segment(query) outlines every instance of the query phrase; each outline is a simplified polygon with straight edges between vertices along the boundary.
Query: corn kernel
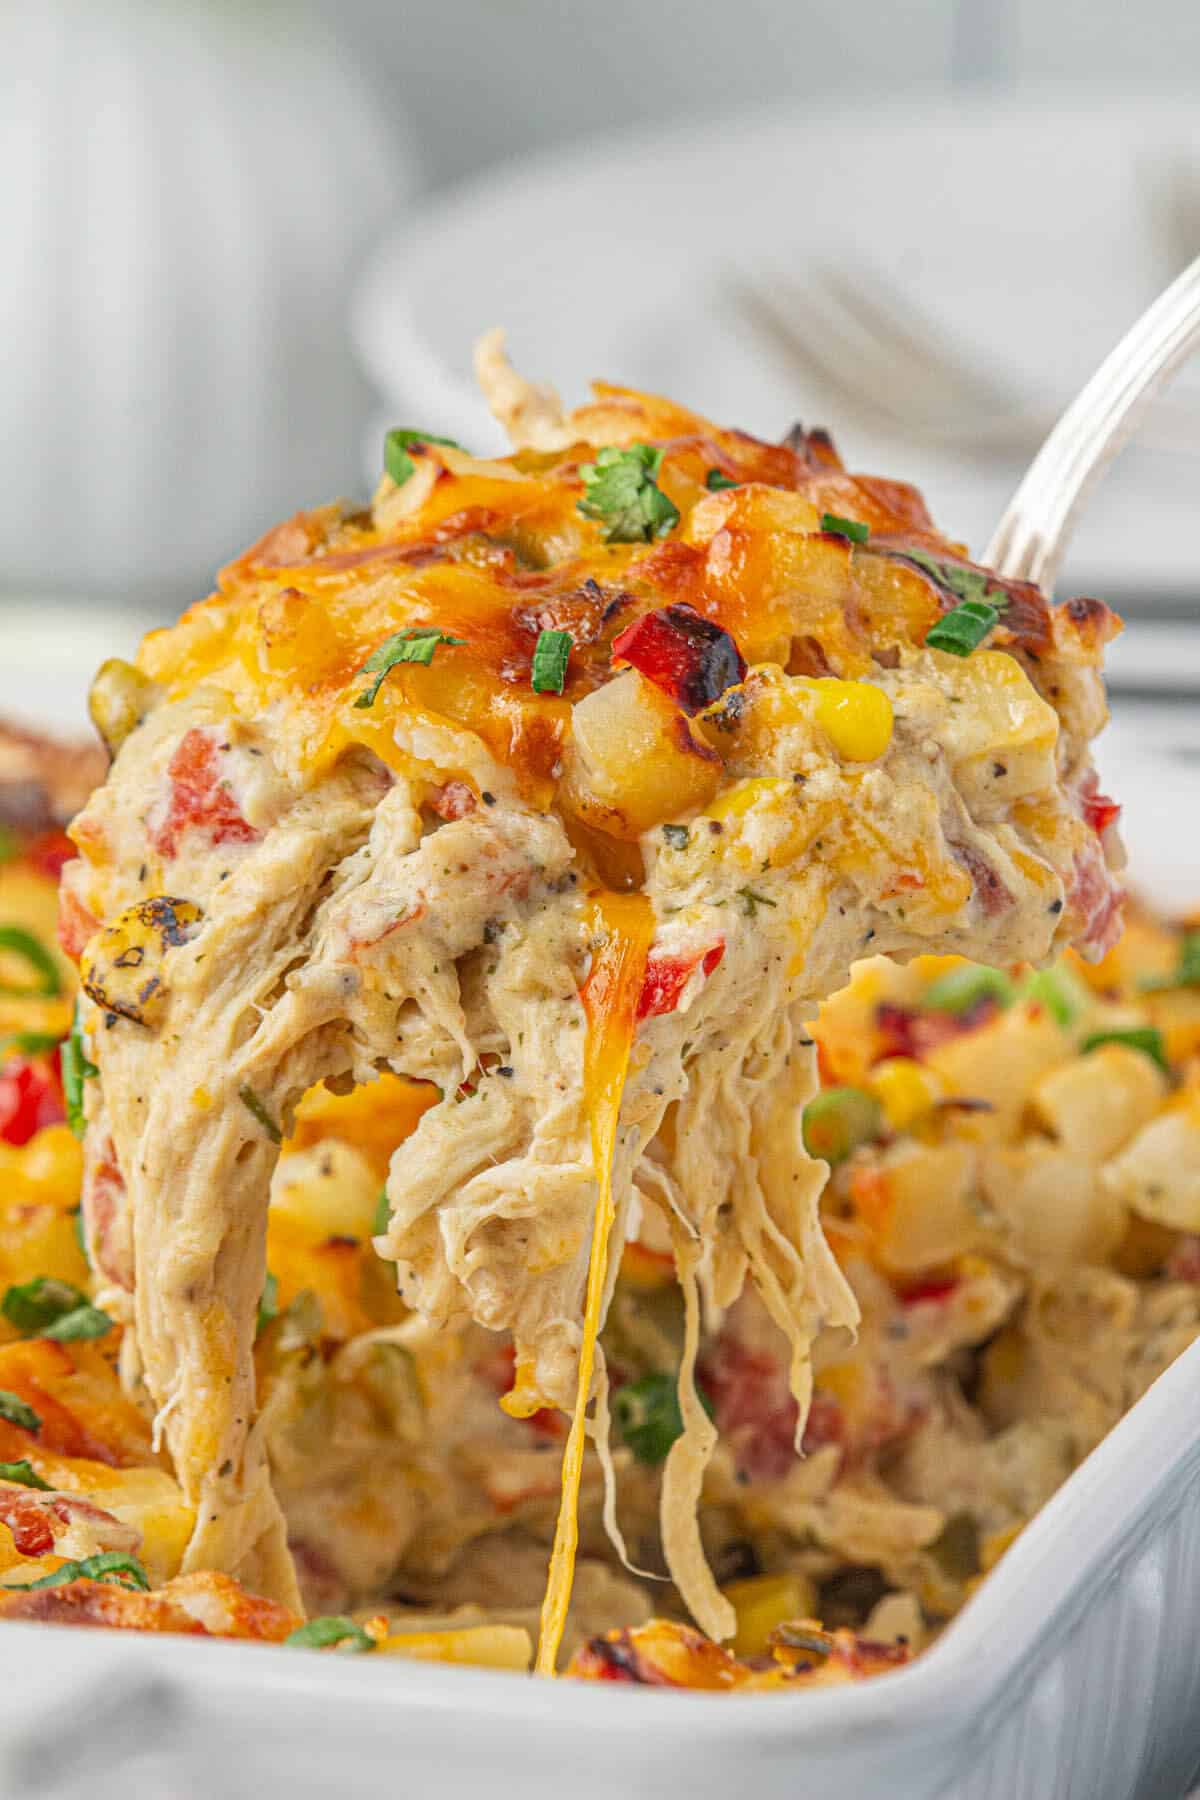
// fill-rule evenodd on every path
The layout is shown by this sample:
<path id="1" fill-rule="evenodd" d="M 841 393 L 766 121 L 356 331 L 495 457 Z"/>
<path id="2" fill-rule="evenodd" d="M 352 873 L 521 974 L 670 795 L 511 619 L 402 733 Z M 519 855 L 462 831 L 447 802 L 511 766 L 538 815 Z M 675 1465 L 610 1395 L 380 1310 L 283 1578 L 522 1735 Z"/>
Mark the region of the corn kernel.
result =
<path id="1" fill-rule="evenodd" d="M 888 1059 L 876 1067 L 870 1079 L 870 1086 L 883 1108 L 889 1124 L 896 1130 L 904 1130 L 926 1114 L 944 1094 L 943 1084 L 935 1073 L 923 1064 L 911 1058 L 897 1057 Z"/>
<path id="2" fill-rule="evenodd" d="M 790 800 L 795 794 L 795 786 L 789 779 L 775 777 L 753 777 L 741 781 L 715 798 L 705 811 L 707 817 L 723 821 L 742 818 L 759 802 L 774 798 L 781 802 Z"/>
<path id="3" fill-rule="evenodd" d="M 801 1573 L 787 1573 L 752 1577 L 730 1583 L 721 1591 L 734 1609 L 737 1623 L 730 1648 L 739 1656 L 761 1655 L 766 1651 L 769 1634 L 780 1624 L 809 1616 L 816 1610 L 816 1596 L 811 1584 Z"/>
<path id="4" fill-rule="evenodd" d="M 871 683 L 822 678 L 815 682 L 817 720 L 839 755 L 846 760 L 858 762 L 872 761 L 882 755 L 890 744 L 893 733 L 893 710 L 887 695 Z"/>

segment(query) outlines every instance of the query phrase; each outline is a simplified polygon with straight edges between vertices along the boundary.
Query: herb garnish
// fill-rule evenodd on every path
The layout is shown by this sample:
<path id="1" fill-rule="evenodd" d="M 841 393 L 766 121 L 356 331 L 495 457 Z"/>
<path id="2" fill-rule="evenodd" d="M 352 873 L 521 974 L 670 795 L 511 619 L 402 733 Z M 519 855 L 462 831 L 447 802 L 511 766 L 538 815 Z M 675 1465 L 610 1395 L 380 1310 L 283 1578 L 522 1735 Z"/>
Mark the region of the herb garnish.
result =
<path id="1" fill-rule="evenodd" d="M 534 691 L 541 693 L 550 692 L 562 694 L 570 652 L 573 640 L 569 631 L 553 629 L 541 629 L 533 654 L 531 677 Z"/>
<path id="2" fill-rule="evenodd" d="M 411 448 L 421 449 L 424 445 L 435 444 L 462 450 L 462 446 L 454 440 L 418 430 L 403 428 L 394 428 L 386 433 L 384 444 L 384 464 L 386 472 L 397 486 L 403 486 L 415 471 L 415 463 L 409 452 Z"/>
<path id="3" fill-rule="evenodd" d="M 49 950 L 31 933 L 18 926 L 0 925 L 0 951 L 8 951 L 24 959 L 39 978 L 33 987 L 23 987 L 11 984 L 0 984 L 0 993 L 12 995 L 35 995 L 55 998 L 61 993 L 62 981 L 58 966 Z"/>
<path id="4" fill-rule="evenodd" d="M 961 657 L 969 656 L 983 641 L 999 620 L 999 610 L 988 601 L 964 601 L 937 620 L 926 634 L 925 645 Z"/>
<path id="5" fill-rule="evenodd" d="M 373 1223 L 373 1235 L 377 1236 L 382 1235 L 388 1231 L 390 1224 L 390 1202 L 385 1184 L 379 1191 Z"/>
<path id="6" fill-rule="evenodd" d="M 747 886 L 737 889 L 737 896 L 743 901 L 743 908 L 747 916 L 754 917 L 759 906 L 776 907 L 778 902 Z"/>
<path id="7" fill-rule="evenodd" d="M 268 1324 L 277 1317 L 279 1309 L 278 1304 L 278 1278 L 268 1270 L 265 1280 L 257 1311 L 256 1335 L 262 1332 Z"/>
<path id="8" fill-rule="evenodd" d="M 53 1277 L 37 1277 L 26 1283 L 9 1287 L 0 1300 L 0 1313 L 25 1336 L 39 1336 L 63 1342 L 92 1340 L 103 1336 L 112 1328 L 113 1321 L 109 1315 L 89 1301 L 88 1297 L 71 1283 Z"/>
<path id="9" fill-rule="evenodd" d="M 362 674 L 373 674 L 377 677 L 353 703 L 357 709 L 371 708 L 388 671 L 400 664 L 430 664 L 439 645 L 462 646 L 466 640 L 449 635 L 434 627 L 424 626 L 405 629 L 391 636 L 373 652 L 358 672 Z"/>
<path id="10" fill-rule="evenodd" d="M 122 1552 L 110 1551 L 91 1556 L 79 1561 L 68 1561 L 55 1571 L 32 1582 L 7 1584 L 9 1591 L 32 1591 L 64 1585 L 79 1579 L 86 1579 L 118 1585 L 131 1585 L 143 1591 L 149 1591 L 150 1583 L 144 1568 L 136 1558 Z"/>
<path id="11" fill-rule="evenodd" d="M 42 1491 L 53 1491 L 52 1486 L 38 1475 L 26 1458 L 11 1462 L 0 1462 L 0 1481 L 6 1481 Z"/>
<path id="12" fill-rule="evenodd" d="M 36 1434 L 40 1432 L 42 1421 L 34 1409 L 14 1393 L 8 1390 L 0 1389 L 0 1418 L 14 1425 Z"/>
<path id="13" fill-rule="evenodd" d="M 585 490 L 584 498 L 578 502 L 578 509 L 585 517 L 605 521 L 605 542 L 649 542 L 668 533 L 679 520 L 679 511 L 655 483 L 664 457 L 664 450 L 639 443 L 623 449 L 608 445 L 598 451 L 594 462 L 579 467 Z"/>
<path id="14" fill-rule="evenodd" d="M 868 541 L 870 534 L 870 527 L 862 522 L 826 512 L 821 515 L 820 528 L 823 533 L 837 535 L 845 538 L 854 544 L 863 544 Z"/>
<path id="15" fill-rule="evenodd" d="M 993 1000 L 1003 1009 L 1011 1005 L 1015 996 L 1014 984 L 1003 970 L 983 964 L 965 964 L 947 971 L 928 986 L 921 997 L 921 1004 L 925 1007 L 955 1015 L 967 1014 L 983 1000 Z"/>
<path id="16" fill-rule="evenodd" d="M 69 1035 L 61 1047 L 61 1073 L 68 1120 L 71 1129 L 77 1137 L 83 1137 L 86 1126 L 83 1102 L 83 1081 L 99 1076 L 98 1068 L 88 1059 L 84 1045 L 78 1002 L 77 1002 Z"/>
<path id="17" fill-rule="evenodd" d="M 278 1125 L 271 1116 L 262 1100 L 248 1085 L 241 1085 L 238 1090 L 239 1097 L 247 1109 L 263 1129 L 272 1142 L 278 1145 L 282 1143 L 282 1133 Z"/>
<path id="18" fill-rule="evenodd" d="M 682 1435 L 683 1427 L 675 1376 L 664 1372 L 654 1372 L 617 1389 L 612 1398 L 612 1416 L 622 1438 L 639 1462 L 654 1467 L 663 1462 L 675 1441 Z M 705 1395 L 697 1389 L 701 1402 L 711 1417 L 712 1409 Z"/>
<path id="19" fill-rule="evenodd" d="M 708 491 L 715 492 L 737 487 L 739 483 L 728 477 L 718 467 L 710 467 L 706 473 L 705 484 Z"/>
<path id="20" fill-rule="evenodd" d="M 0 1042 L 0 1059 L 12 1054 L 28 1058 L 46 1054 L 58 1047 L 60 1039 L 53 1034 L 33 1032 L 16 1032 L 5 1036 Z"/>
<path id="21" fill-rule="evenodd" d="M 314 1648 L 318 1649 L 344 1644 L 349 1651 L 356 1653 L 372 1651 L 377 1647 L 374 1639 L 347 1616 L 325 1616 L 312 1619 L 289 1634 L 284 1640 L 285 1646 Z"/>

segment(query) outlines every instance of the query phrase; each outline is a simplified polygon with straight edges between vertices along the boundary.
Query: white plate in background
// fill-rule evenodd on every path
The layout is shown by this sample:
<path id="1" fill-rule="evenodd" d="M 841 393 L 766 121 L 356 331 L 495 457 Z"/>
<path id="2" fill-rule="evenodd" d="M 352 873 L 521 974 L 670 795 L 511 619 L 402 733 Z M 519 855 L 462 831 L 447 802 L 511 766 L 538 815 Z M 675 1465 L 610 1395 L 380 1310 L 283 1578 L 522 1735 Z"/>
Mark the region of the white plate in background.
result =
<path id="1" fill-rule="evenodd" d="M 911 92 L 889 106 L 856 102 L 820 112 L 797 107 L 601 142 L 509 165 L 420 204 L 376 255 L 358 296 L 353 327 L 364 363 L 397 421 L 451 434 L 483 450 L 498 444 L 496 429 L 470 383 L 470 343 L 486 325 L 506 324 L 517 366 L 577 401 L 594 375 L 673 395 L 716 417 L 775 438 L 795 419 L 830 425 L 849 465 L 915 479 L 946 529 L 978 547 L 987 539 L 1022 470 L 988 452 L 970 456 L 891 439 L 799 377 L 748 330 L 727 292 L 730 272 L 766 280 L 777 267 L 802 276 L 807 260 L 879 269 L 948 336 L 1047 405 L 1066 401 L 1183 260 L 1162 225 L 1167 184 L 1194 170 L 1200 233 L 1200 114 L 1192 96 L 1093 97 L 1053 90 L 1008 98 L 934 98 Z M 1187 529 L 1200 479 L 1200 384 L 1185 370 L 1182 394 L 1195 402 L 1196 454 L 1130 450 L 1083 522 L 1060 589 L 1193 596 L 1200 588 Z"/>

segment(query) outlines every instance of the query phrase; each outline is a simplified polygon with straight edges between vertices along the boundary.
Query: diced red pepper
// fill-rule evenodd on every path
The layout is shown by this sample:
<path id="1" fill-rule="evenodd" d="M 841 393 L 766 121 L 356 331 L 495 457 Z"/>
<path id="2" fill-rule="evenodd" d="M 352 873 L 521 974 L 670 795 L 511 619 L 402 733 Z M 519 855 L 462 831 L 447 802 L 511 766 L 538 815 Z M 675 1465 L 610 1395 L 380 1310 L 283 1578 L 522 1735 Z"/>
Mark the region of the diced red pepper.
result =
<path id="1" fill-rule="evenodd" d="M 955 1277 L 926 1280 L 907 1288 L 902 1295 L 903 1305 L 910 1306 L 925 1303 L 939 1303 L 949 1299 L 959 1286 L 959 1280 Z"/>
<path id="2" fill-rule="evenodd" d="M 90 938 L 100 929 L 100 923 L 77 898 L 69 886 L 59 888 L 58 903 L 57 938 L 60 946 L 65 954 L 77 962 Z"/>
<path id="3" fill-rule="evenodd" d="M 175 857 L 181 837 L 189 828 L 204 828 L 213 843 L 257 841 L 259 834 L 241 814 L 228 783 L 221 777 L 217 744 L 212 733 L 194 727 L 184 735 L 169 764 L 170 796 L 165 818 L 149 832 L 151 845 L 162 857 Z"/>
<path id="4" fill-rule="evenodd" d="M 707 951 L 690 957 L 651 954 L 647 962 L 637 1009 L 637 1020 L 669 1014 L 675 1010 L 686 984 L 698 966 L 706 977 L 713 972 L 722 960 L 725 947 L 723 939 Z"/>
<path id="5" fill-rule="evenodd" d="M 1100 835 L 1110 826 L 1116 823 L 1122 810 L 1121 805 L 1102 793 L 1094 792 L 1083 796 L 1083 813 L 1086 823 Z"/>
<path id="6" fill-rule="evenodd" d="M 64 831 L 52 830 L 35 837 L 25 850 L 26 860 L 40 873 L 57 883 L 66 863 L 72 860 L 77 853 L 74 845 Z"/>
<path id="7" fill-rule="evenodd" d="M 64 1121 L 66 1114 L 61 1085 L 54 1062 L 47 1058 L 40 1058 L 35 1061 L 16 1056 L 7 1062 L 0 1071 L 0 1140 L 12 1146 L 24 1146 L 41 1128 Z"/>
<path id="8" fill-rule="evenodd" d="M 53 1551 L 56 1539 L 55 1520 L 64 1530 L 69 1523 L 68 1512 L 60 1501 L 31 1493 L 28 1489 L 0 1487 L 0 1520 L 11 1532 L 15 1549 L 21 1556 L 37 1558 Z"/>
<path id="9" fill-rule="evenodd" d="M 628 664 L 666 693 L 686 713 L 692 716 L 711 704 L 729 688 L 744 680 L 748 668 L 732 635 L 685 603 L 677 603 L 642 615 L 616 637 L 611 648 L 613 664 Z"/>

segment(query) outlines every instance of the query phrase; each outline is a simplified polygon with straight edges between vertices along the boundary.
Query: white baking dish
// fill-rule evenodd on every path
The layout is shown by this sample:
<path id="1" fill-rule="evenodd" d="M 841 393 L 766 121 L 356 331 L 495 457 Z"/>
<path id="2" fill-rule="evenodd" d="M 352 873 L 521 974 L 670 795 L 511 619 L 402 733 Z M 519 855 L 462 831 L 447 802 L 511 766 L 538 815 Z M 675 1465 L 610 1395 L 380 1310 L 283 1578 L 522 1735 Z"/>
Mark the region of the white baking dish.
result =
<path id="1" fill-rule="evenodd" d="M 873 1799 L 902 1800 L 1178 1800 L 1200 1764 L 1200 1344 L 1169 1369 L 1032 1523 L 939 1643 L 909 1669 L 852 1688 L 742 1699 L 558 1682 L 385 1660 L 19 1624 L 0 1627 L 0 1793 L 70 1800 L 252 1800 L 400 1795 L 475 1800 L 482 1794 L 549 1800 L 685 1795 L 691 1800 Z"/>

